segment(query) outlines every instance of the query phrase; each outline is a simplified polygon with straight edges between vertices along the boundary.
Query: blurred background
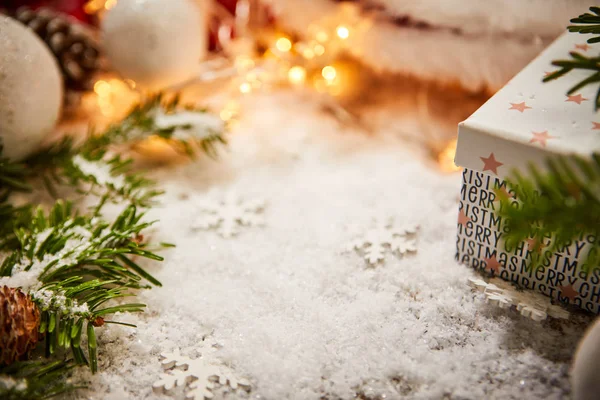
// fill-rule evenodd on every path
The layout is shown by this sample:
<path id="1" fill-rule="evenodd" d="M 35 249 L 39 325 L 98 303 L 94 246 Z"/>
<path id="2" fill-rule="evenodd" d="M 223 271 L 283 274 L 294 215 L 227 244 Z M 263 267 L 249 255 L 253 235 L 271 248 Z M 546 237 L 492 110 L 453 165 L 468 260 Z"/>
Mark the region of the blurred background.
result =
<path id="1" fill-rule="evenodd" d="M 243 103 L 254 96 L 282 90 L 293 90 L 304 96 L 311 96 L 322 111 L 350 128 L 363 130 L 367 134 L 385 130 L 422 144 L 443 170 L 453 171 L 456 124 L 467 117 L 563 31 L 569 16 L 585 11 L 588 4 L 582 0 L 491 0 L 487 1 L 431 0 L 208 0 L 0 0 L 0 9 L 30 27 L 48 44 L 61 68 L 64 84 L 63 123 L 83 119 L 100 125 L 122 118 L 130 107 L 149 91 L 181 92 L 185 98 L 215 109 L 223 120 L 233 126 L 243 113 Z"/>

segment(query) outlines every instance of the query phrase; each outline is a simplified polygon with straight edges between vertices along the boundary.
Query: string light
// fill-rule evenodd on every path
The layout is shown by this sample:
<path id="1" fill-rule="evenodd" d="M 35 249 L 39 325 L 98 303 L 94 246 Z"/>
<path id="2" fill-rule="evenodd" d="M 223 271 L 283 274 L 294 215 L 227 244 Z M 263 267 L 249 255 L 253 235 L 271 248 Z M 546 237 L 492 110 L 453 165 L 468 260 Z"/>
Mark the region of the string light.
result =
<path id="1" fill-rule="evenodd" d="M 323 78 L 329 82 L 330 82 L 334 81 L 337 75 L 337 73 L 336 69 L 332 66 L 325 66 L 322 70 L 322 74 Z"/>
<path id="2" fill-rule="evenodd" d="M 337 27 L 336 32 L 338 37 L 342 39 L 346 39 L 349 37 L 350 33 L 348 28 L 342 25 L 341 25 Z"/>
<path id="3" fill-rule="evenodd" d="M 288 72 L 288 79 L 291 84 L 296 85 L 303 85 L 306 80 L 307 73 L 305 69 L 303 67 L 299 66 L 293 66 Z"/>
<path id="4" fill-rule="evenodd" d="M 289 39 L 285 37 L 280 37 L 276 42 L 275 47 L 281 52 L 288 52 L 290 51 L 292 47 L 292 43 Z"/>

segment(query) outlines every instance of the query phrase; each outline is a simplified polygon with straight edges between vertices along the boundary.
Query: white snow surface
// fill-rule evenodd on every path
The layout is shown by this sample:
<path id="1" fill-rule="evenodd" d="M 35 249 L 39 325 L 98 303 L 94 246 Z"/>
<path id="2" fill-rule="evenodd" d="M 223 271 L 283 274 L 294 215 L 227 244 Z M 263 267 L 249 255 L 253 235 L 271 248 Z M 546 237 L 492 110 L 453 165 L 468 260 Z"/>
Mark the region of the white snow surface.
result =
<path id="1" fill-rule="evenodd" d="M 581 336 L 588 318 L 576 315 L 569 321 L 534 321 L 489 305 L 468 287 L 466 280 L 476 274 L 454 261 L 457 204 L 461 174 L 442 174 L 421 151 L 383 131 L 371 136 L 340 127 L 333 119 L 318 112 L 318 107 L 291 94 L 253 99 L 239 126 L 230 134 L 230 145 L 218 161 L 206 160 L 152 172 L 166 191 L 161 205 L 148 216 L 162 220 L 150 239 L 175 243 L 177 247 L 164 253 L 166 262 L 147 265 L 164 286 L 143 292 L 138 300 L 148 304 L 148 312 L 138 315 L 116 315 L 112 319 L 138 324 L 138 329 L 108 324 L 98 330 L 100 373 L 92 376 L 85 368 L 76 373 L 91 385 L 76 396 L 88 399 L 183 399 L 183 391 L 169 396 L 151 390 L 162 371 L 159 354 L 179 349 L 184 356 L 196 357 L 199 344 L 205 336 L 221 345 L 216 356 L 252 384 L 251 391 L 217 390 L 215 398 L 290 399 L 399 399 L 562 398 L 569 395 L 568 369 L 576 343 Z M 227 240 L 214 231 L 191 230 L 194 196 L 216 189 L 231 189 L 247 197 L 260 197 L 266 200 L 264 227 L 250 226 Z M 353 238 L 351 226 L 369 226 L 375 218 L 394 218 L 396 222 L 408 221 L 420 225 L 416 252 L 402 256 L 388 255 L 384 264 L 372 268 L 358 253 L 343 251 Z"/>

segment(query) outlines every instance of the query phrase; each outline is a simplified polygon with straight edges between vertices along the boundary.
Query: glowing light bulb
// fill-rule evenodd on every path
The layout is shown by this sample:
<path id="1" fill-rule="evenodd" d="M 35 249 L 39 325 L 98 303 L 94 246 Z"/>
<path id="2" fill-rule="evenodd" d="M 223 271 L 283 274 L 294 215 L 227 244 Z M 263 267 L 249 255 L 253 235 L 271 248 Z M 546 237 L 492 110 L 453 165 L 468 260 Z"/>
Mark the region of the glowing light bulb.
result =
<path id="1" fill-rule="evenodd" d="M 288 79 L 291 84 L 296 85 L 300 85 L 304 83 L 306 79 L 307 74 L 305 69 L 303 67 L 299 66 L 293 66 L 288 72 Z"/>
<path id="2" fill-rule="evenodd" d="M 346 27 L 342 25 L 341 25 L 337 27 L 336 32 L 338 37 L 342 39 L 346 39 L 349 37 L 350 33 L 349 29 Z"/>
<path id="3" fill-rule="evenodd" d="M 288 52 L 291 50 L 292 46 L 292 42 L 288 38 L 284 37 L 277 39 L 275 46 L 280 52 Z"/>
<path id="4" fill-rule="evenodd" d="M 331 82 L 336 79 L 337 73 L 336 69 L 332 66 L 325 66 L 322 70 L 322 76 L 329 82 Z"/>

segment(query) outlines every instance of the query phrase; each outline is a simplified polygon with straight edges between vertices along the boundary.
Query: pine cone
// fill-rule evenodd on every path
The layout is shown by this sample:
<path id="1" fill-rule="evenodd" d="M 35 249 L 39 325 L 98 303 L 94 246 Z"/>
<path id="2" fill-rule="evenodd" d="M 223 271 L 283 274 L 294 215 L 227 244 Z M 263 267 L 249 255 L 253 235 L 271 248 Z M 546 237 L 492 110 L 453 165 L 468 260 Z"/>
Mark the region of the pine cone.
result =
<path id="1" fill-rule="evenodd" d="M 34 10 L 23 6 L 16 11 L 14 18 L 30 28 L 45 42 L 56 57 L 62 71 L 66 90 L 79 91 L 91 90 L 93 82 L 93 77 L 100 67 L 100 55 L 99 48 L 90 30 L 77 21 L 66 16 L 48 9 L 42 8 Z"/>
<path id="2" fill-rule="evenodd" d="M 30 351 L 35 348 L 39 337 L 40 313 L 38 308 L 31 298 L 18 289 L 11 288 L 4 286 L 0 288 L 0 365 L 8 365 L 27 356 Z"/>

